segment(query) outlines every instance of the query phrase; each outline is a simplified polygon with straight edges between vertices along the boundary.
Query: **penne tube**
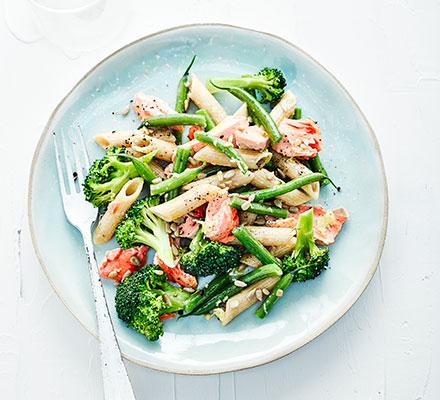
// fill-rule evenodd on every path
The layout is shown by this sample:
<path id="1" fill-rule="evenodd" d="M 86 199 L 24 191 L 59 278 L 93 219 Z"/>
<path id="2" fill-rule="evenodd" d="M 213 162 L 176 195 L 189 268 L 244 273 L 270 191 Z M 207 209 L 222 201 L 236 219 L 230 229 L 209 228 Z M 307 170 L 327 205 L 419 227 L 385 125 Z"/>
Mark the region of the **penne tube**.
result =
<path id="1" fill-rule="evenodd" d="M 141 153 L 146 154 L 151 152 L 155 150 L 158 150 L 154 157 L 166 161 L 171 162 L 173 155 L 177 148 L 176 144 L 168 142 L 155 138 L 145 135 L 139 136 L 134 136 L 131 141 L 131 145 L 132 149 Z"/>
<path id="2" fill-rule="evenodd" d="M 156 176 L 162 179 L 166 179 L 167 178 L 165 174 L 164 170 L 160 164 L 157 161 L 153 160 L 148 164 L 153 171 Z"/>
<path id="3" fill-rule="evenodd" d="M 291 117 L 294 113 L 296 105 L 296 98 L 294 94 L 290 90 L 286 90 L 279 101 L 270 113 L 270 115 L 278 127 L 283 119 Z"/>
<path id="4" fill-rule="evenodd" d="M 302 164 L 299 161 L 292 157 L 291 158 L 282 156 L 274 151 L 273 156 L 273 160 L 274 162 L 284 174 L 292 179 L 295 179 L 301 176 L 312 173 L 312 171 Z M 309 195 L 312 199 L 316 200 L 319 198 L 320 186 L 320 182 L 314 182 L 300 188 Z"/>
<path id="5" fill-rule="evenodd" d="M 123 187 L 112 202 L 108 206 L 107 210 L 95 229 L 93 235 L 93 240 L 95 244 L 103 244 L 111 239 L 115 231 L 116 227 L 123 219 L 127 211 L 139 196 L 142 190 L 144 181 L 141 177 L 130 179 Z"/>
<path id="6" fill-rule="evenodd" d="M 167 129 L 160 129 L 162 128 L 154 129 L 147 129 L 145 126 L 143 129 L 145 134 L 152 137 L 165 141 L 165 142 L 174 143 L 176 142 L 176 137 Z"/>
<path id="7" fill-rule="evenodd" d="M 272 187 L 284 182 L 279 179 L 271 172 L 265 169 L 255 170 L 253 179 L 251 183 L 256 187 L 262 189 Z M 296 206 L 304 203 L 310 200 L 311 196 L 298 189 L 292 191 L 275 197 L 280 200 L 285 204 L 292 206 Z"/>
<path id="8" fill-rule="evenodd" d="M 295 239 L 283 245 L 270 247 L 268 249 L 272 255 L 278 258 L 282 257 L 286 254 L 290 253 L 294 250 L 296 242 L 296 238 L 293 238 Z"/>
<path id="9" fill-rule="evenodd" d="M 246 253 L 241 257 L 240 262 L 241 263 L 254 268 L 258 268 L 258 267 L 262 266 L 262 262 L 254 255 L 250 253 Z"/>
<path id="10" fill-rule="evenodd" d="M 195 74 L 191 74 L 189 82 L 188 97 L 201 109 L 206 109 L 216 124 L 218 124 L 228 116 L 225 111 L 218 101 L 215 98 L 208 90 Z"/>
<path id="11" fill-rule="evenodd" d="M 205 161 L 210 164 L 226 166 L 232 167 L 236 167 L 236 162 L 220 151 L 208 145 L 196 153 L 193 158 L 199 161 Z M 249 150 L 243 150 L 237 149 L 250 169 L 256 169 L 260 168 L 266 164 L 272 157 L 272 153 L 268 151 L 260 152 Z"/>
<path id="12" fill-rule="evenodd" d="M 248 115 L 247 110 L 247 105 L 244 103 L 237 109 L 233 115 L 233 116 L 238 118 L 239 117 L 246 117 L 246 119 Z"/>
<path id="13" fill-rule="evenodd" d="M 98 134 L 94 136 L 94 140 L 98 145 L 106 150 L 114 146 L 123 147 L 130 147 L 130 140 L 131 138 L 140 134 L 140 132 L 136 130 L 127 130 L 123 131 L 117 131 L 109 132 Z"/>
<path id="14" fill-rule="evenodd" d="M 164 220 L 170 222 L 186 214 L 224 192 L 225 191 L 216 186 L 208 184 L 197 186 L 190 190 L 169 201 L 154 207 L 150 208 L 152 212 Z"/>
<path id="15" fill-rule="evenodd" d="M 290 228 L 280 228 L 260 226 L 248 226 L 246 227 L 249 231 L 259 242 L 265 246 L 282 246 L 295 241 L 295 230 Z M 237 245 L 241 245 L 241 242 L 235 238 L 227 244 Z"/>
<path id="16" fill-rule="evenodd" d="M 238 169 L 234 169 L 229 171 L 223 172 L 220 177 L 219 174 L 214 175 L 198 180 L 185 184 L 182 188 L 183 191 L 187 191 L 195 187 L 200 185 L 209 184 L 217 186 L 224 188 L 233 189 L 239 187 L 244 186 L 251 182 L 253 178 L 253 174 L 250 170 L 244 174 Z"/>
<path id="17" fill-rule="evenodd" d="M 223 326 L 227 325 L 228 323 L 242 312 L 259 300 L 258 297 L 262 298 L 263 294 L 261 292 L 264 289 L 271 291 L 281 278 L 278 276 L 273 276 L 261 280 L 246 288 L 234 296 L 227 300 L 224 312 L 220 311 L 214 310 L 214 315 L 218 316 Z M 258 290 L 261 294 L 256 294 Z"/>

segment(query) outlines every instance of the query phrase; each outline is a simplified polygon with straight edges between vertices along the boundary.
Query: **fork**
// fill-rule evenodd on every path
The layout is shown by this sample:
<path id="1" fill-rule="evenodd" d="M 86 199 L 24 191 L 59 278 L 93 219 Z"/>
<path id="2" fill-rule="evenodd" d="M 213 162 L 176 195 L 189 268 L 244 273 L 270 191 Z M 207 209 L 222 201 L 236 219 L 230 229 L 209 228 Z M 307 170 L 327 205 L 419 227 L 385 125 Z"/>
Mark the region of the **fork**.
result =
<path id="1" fill-rule="evenodd" d="M 65 214 L 69 222 L 81 232 L 87 257 L 91 283 L 94 296 L 100 346 L 104 394 L 105 400 L 136 400 L 125 366 L 123 362 L 106 301 L 94 252 L 92 241 L 91 228 L 97 217 L 97 210 L 89 203 L 85 201 L 83 186 L 84 179 L 90 166 L 87 152 L 82 134 L 79 126 L 75 137 L 72 129 L 68 130 L 73 154 L 73 161 L 67 147 L 67 142 L 63 131 L 61 129 L 62 152 L 65 159 L 61 162 L 55 131 L 53 135 L 56 161 L 60 186 L 60 190 Z M 66 170 L 66 179 L 64 179 L 62 166 L 63 162 Z"/>

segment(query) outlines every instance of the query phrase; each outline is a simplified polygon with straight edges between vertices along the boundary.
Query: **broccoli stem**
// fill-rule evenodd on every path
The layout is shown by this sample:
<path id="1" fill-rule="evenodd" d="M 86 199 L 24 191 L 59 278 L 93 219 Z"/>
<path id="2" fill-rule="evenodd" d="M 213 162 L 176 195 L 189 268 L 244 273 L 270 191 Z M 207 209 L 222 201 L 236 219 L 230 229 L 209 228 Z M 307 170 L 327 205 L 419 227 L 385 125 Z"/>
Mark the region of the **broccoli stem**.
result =
<path id="1" fill-rule="evenodd" d="M 215 93 L 221 91 L 220 87 L 235 87 L 250 90 L 264 88 L 270 86 L 267 80 L 263 78 L 252 76 L 245 76 L 247 77 L 235 78 L 212 78 L 208 80 L 206 85 L 208 90 L 212 93 Z"/>
<path id="2" fill-rule="evenodd" d="M 206 126 L 205 130 L 208 131 L 214 128 L 216 125 L 214 121 L 207 110 L 205 109 L 199 109 L 200 110 L 196 111 L 196 114 L 204 116 L 206 121 Z"/>
<path id="3" fill-rule="evenodd" d="M 168 192 L 173 189 L 176 189 L 189 182 L 195 179 L 200 172 L 205 168 L 206 163 L 202 163 L 204 164 L 199 167 L 195 168 L 189 168 L 179 174 L 177 174 L 166 180 L 156 184 L 150 185 L 150 191 L 151 195 L 159 195 Z"/>
<path id="4" fill-rule="evenodd" d="M 235 285 L 234 283 L 229 283 L 221 292 L 216 295 L 212 297 L 205 303 L 200 306 L 194 310 L 193 315 L 202 315 L 208 312 L 214 308 L 220 303 L 226 301 L 226 300 L 239 292 L 244 289 L 244 287 Z M 246 284 L 247 287 L 263 279 L 267 278 L 271 276 L 281 276 L 282 272 L 281 268 L 275 264 L 267 264 L 269 265 L 264 265 L 256 269 L 241 277 L 240 281 Z"/>
<path id="5" fill-rule="evenodd" d="M 278 218 L 287 218 L 288 213 L 287 209 L 262 204 L 255 202 L 251 202 L 249 207 L 246 210 L 246 212 L 249 212 L 262 215 L 269 215 Z M 229 206 L 240 210 L 243 204 L 247 203 L 247 201 L 235 196 L 229 200 Z"/>
<path id="6" fill-rule="evenodd" d="M 195 139 L 208 144 L 216 148 L 222 152 L 230 158 L 236 161 L 239 169 L 244 175 L 248 171 L 248 167 L 245 161 L 240 153 L 233 146 L 230 142 L 228 142 L 202 131 L 197 131 L 194 135 Z"/>
<path id="7" fill-rule="evenodd" d="M 292 257 L 296 258 L 301 255 L 310 253 L 316 246 L 314 242 L 313 223 L 313 208 L 304 213 L 299 216 L 298 221 L 296 228 L 298 230 L 296 242 Z"/>
<path id="8" fill-rule="evenodd" d="M 275 264 L 281 267 L 281 262 L 276 258 L 256 239 L 252 235 L 246 227 L 241 225 L 235 228 L 234 228 L 232 232 L 235 237 L 248 249 L 250 253 L 254 255 L 264 264 Z"/>
<path id="9" fill-rule="evenodd" d="M 196 234 L 194 238 L 192 240 L 189 246 L 189 247 L 192 252 L 196 252 L 200 250 L 203 246 L 203 239 L 204 235 L 202 229 L 199 229 Z"/>

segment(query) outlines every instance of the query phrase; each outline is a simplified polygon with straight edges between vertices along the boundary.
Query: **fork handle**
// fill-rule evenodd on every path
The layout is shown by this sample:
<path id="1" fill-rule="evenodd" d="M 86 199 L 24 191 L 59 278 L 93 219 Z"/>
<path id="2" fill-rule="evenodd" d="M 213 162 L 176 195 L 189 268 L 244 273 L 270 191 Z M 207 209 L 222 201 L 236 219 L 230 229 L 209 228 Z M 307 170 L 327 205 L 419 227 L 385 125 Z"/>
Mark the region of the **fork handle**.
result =
<path id="1" fill-rule="evenodd" d="M 89 268 L 90 277 L 94 296 L 100 345 L 103 380 L 104 396 L 105 400 L 135 400 L 135 396 L 125 367 L 115 335 L 107 304 L 105 297 L 93 248 L 91 230 L 82 230 L 82 232 Z"/>

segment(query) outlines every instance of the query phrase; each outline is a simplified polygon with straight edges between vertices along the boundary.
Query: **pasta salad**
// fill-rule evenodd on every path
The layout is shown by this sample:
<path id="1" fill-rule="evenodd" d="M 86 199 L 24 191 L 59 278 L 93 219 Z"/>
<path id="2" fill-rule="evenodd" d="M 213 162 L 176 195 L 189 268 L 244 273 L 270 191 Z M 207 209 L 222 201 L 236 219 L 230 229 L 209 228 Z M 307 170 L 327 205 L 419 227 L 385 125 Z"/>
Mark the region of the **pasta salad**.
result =
<path id="1" fill-rule="evenodd" d="M 332 183 L 319 157 L 322 145 L 321 131 L 316 121 L 309 117 L 303 118 L 301 109 L 296 106 L 296 96 L 287 88 L 283 72 L 275 68 L 264 68 L 256 74 L 229 78 L 208 78 L 205 85 L 190 69 L 195 61 L 195 56 L 178 83 L 175 109 L 158 97 L 143 93 L 134 94 L 132 109 L 142 121 L 137 129 L 97 134 L 93 140 L 107 152 L 92 165 L 84 184 L 85 199 L 103 211 L 93 233 L 94 244 L 100 245 L 115 237 L 119 247 L 107 252 L 99 267 L 101 276 L 114 280 L 117 287 L 115 301 L 118 317 L 153 342 L 163 336 L 165 319 L 174 317 L 203 316 L 209 320 L 214 315 L 224 326 L 254 303 L 260 303 L 254 314 L 263 319 L 282 297 L 292 282 L 302 282 L 315 278 L 329 266 L 329 248 L 348 217 L 347 211 L 342 207 L 331 210 L 307 202 L 319 199 L 320 190 Z M 233 115 L 228 115 L 214 94 L 220 91 L 227 92 L 243 103 Z M 153 264 L 147 264 L 147 252 L 151 247 L 155 252 Z M 187 112 L 191 101 L 199 109 L 193 113 Z"/>

